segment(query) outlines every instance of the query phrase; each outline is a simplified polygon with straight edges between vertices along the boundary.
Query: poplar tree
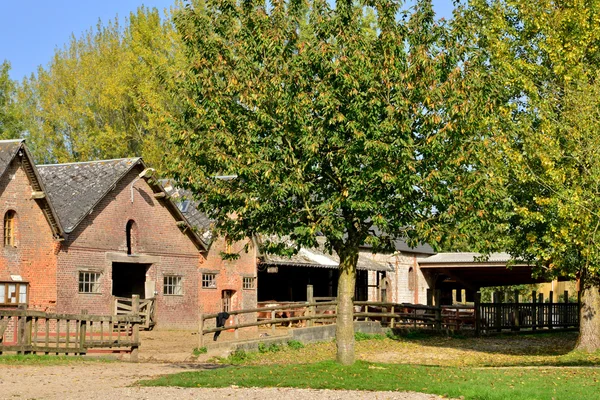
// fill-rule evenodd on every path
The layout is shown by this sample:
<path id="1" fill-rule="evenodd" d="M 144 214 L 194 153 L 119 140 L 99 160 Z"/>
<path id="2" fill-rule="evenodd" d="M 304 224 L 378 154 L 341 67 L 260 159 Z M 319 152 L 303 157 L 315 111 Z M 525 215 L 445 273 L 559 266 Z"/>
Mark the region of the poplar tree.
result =
<path id="1" fill-rule="evenodd" d="M 478 110 L 483 128 L 480 133 L 489 145 L 481 149 L 479 169 L 489 176 L 494 176 L 481 196 L 486 199 L 488 221 L 495 222 L 498 244 L 517 258 L 536 265 L 537 272 L 579 280 L 582 300 L 578 349 L 594 351 L 600 348 L 600 185 L 600 1 L 571 1 L 533 0 L 525 2 L 514 0 L 470 0 L 468 6 L 460 9 L 457 23 L 464 25 L 472 60 L 478 59 L 478 76 L 486 79 L 486 84 L 471 88 L 471 93 L 478 92 L 487 104 Z"/>

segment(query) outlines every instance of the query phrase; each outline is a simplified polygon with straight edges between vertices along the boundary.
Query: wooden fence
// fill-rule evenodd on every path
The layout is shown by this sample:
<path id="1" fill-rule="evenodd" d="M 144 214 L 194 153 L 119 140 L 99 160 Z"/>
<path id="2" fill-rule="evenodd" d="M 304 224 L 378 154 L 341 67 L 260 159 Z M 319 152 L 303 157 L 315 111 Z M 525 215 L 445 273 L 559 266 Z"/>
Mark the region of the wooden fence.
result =
<path id="1" fill-rule="evenodd" d="M 478 331 L 493 332 L 500 332 L 504 330 L 518 331 L 526 329 L 534 331 L 542 329 L 567 329 L 579 327 L 579 318 L 580 302 L 569 302 L 568 291 L 564 293 L 564 302 L 556 304 L 553 300 L 553 292 L 550 293 L 546 303 L 541 294 L 537 295 L 534 290 L 531 297 L 532 301 L 527 303 L 520 302 L 518 293 L 513 294 L 516 301 L 500 303 L 497 295 L 494 295 L 494 303 L 479 303 L 477 298 L 475 304 L 476 318 L 479 323 L 477 327 Z"/>
<path id="2" fill-rule="evenodd" d="M 0 310 L 0 355 L 4 352 L 15 352 L 19 354 L 70 354 L 79 355 L 86 354 L 89 349 L 114 349 L 125 350 L 129 352 L 131 361 L 138 361 L 138 349 L 140 344 L 139 333 L 141 319 L 138 313 L 139 307 L 139 298 L 133 297 L 133 315 L 107 316 L 88 315 L 85 310 L 80 314 L 59 314 L 23 309 Z"/>
<path id="3" fill-rule="evenodd" d="M 331 324 L 335 322 L 337 301 L 314 301 L 312 302 L 286 303 L 273 304 L 254 309 L 236 310 L 228 312 L 233 323 L 222 327 L 209 327 L 206 321 L 216 319 L 219 313 L 201 314 L 198 334 L 199 338 L 199 347 L 205 347 L 204 335 L 227 330 L 233 330 L 235 339 L 239 339 L 239 329 L 269 325 L 274 335 L 276 326 L 284 324 L 290 326 L 295 322 L 300 326 L 312 326 L 317 323 L 326 324 Z M 442 329 L 454 326 L 454 322 L 451 318 L 444 320 L 442 316 L 442 307 L 437 307 L 404 303 L 371 302 L 354 302 L 354 320 L 379 321 L 385 326 L 394 327 L 410 327 L 430 329 Z M 240 316 L 251 314 L 257 317 L 255 321 L 240 323 Z"/>
<path id="4" fill-rule="evenodd" d="M 142 320 L 141 329 L 152 330 L 156 323 L 155 309 L 156 299 L 154 298 L 147 299 L 139 299 L 139 314 Z M 133 305 L 133 298 L 115 297 L 113 299 L 113 315 L 117 316 L 132 315 Z"/>
<path id="5" fill-rule="evenodd" d="M 401 327 L 419 329 L 460 331 L 465 330 L 471 331 L 478 335 L 482 333 L 500 332 L 504 330 L 517 331 L 521 330 L 562 329 L 577 328 L 579 324 L 579 303 L 569 302 L 568 293 L 564 293 L 565 303 L 554 303 L 551 291 L 547 304 L 534 291 L 531 297 L 535 300 L 531 303 L 521 303 L 516 295 L 517 301 L 510 303 L 500 303 L 497 298 L 495 303 L 480 303 L 478 293 L 474 305 L 459 304 L 439 307 L 414 304 L 360 301 L 354 302 L 354 320 L 380 321 L 383 326 L 394 328 Z M 308 286 L 308 302 L 261 302 L 259 308 L 233 311 L 228 312 L 232 322 L 223 327 L 208 327 L 207 320 L 217 319 L 218 313 L 200 315 L 199 338 L 199 348 L 204 346 L 204 335 L 225 330 L 234 330 L 235 339 L 239 339 L 239 329 L 261 326 L 270 326 L 274 334 L 276 325 L 285 324 L 289 326 L 295 323 L 299 326 L 312 326 L 316 323 L 335 323 L 337 302 L 327 298 L 312 298 L 312 287 Z M 249 322 L 239 323 L 242 315 L 251 315 L 253 320 Z"/>

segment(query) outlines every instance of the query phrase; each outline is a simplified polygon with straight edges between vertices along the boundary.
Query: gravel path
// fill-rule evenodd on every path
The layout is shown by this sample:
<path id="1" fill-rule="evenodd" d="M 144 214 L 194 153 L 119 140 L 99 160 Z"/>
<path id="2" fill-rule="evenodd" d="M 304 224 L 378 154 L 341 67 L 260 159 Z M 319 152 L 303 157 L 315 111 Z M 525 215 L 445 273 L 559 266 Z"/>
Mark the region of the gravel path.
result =
<path id="1" fill-rule="evenodd" d="M 80 399 L 146 399 L 150 400 L 179 399 L 273 399 L 283 398 L 304 399 L 347 400 L 362 399 L 425 400 L 442 399 L 437 396 L 408 392 L 373 392 L 275 388 L 251 388 L 195 389 L 162 387 L 158 388 L 149 388 L 129 387 L 138 380 L 155 376 L 202 368 L 207 366 L 190 364 L 122 363 L 86 363 L 84 364 L 53 366 L 0 366 L 0 399 L 54 399 L 59 400 Z"/>

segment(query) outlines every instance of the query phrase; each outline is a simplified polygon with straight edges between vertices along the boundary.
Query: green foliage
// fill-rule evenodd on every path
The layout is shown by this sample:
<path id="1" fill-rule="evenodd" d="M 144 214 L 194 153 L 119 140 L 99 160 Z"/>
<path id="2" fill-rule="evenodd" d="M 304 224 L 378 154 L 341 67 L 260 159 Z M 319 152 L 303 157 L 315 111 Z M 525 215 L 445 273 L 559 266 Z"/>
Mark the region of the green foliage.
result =
<path id="1" fill-rule="evenodd" d="M 17 96 L 18 84 L 10 79 L 9 73 L 10 67 L 10 63 L 5 61 L 0 64 L 0 139 L 10 139 L 19 138 L 22 133 L 23 128 L 21 120 L 22 118 L 22 111 L 18 102 Z"/>
<path id="2" fill-rule="evenodd" d="M 478 113 L 485 127 L 484 135 L 487 147 L 481 149 L 478 168 L 491 177 L 480 186 L 491 221 L 496 225 L 496 246 L 502 247 L 518 258 L 536 265 L 538 273 L 553 276 L 585 277 L 590 284 L 600 277 L 600 248 L 597 244 L 600 222 L 600 198 L 597 194 L 597 183 L 600 178 L 600 120 L 598 112 L 600 105 L 600 88 L 598 79 L 600 71 L 600 29 L 597 23 L 600 2 L 556 2 L 548 0 L 536 0 L 525 2 L 509 0 L 474 0 L 460 10 L 456 23 L 466 25 L 466 44 L 472 46 L 472 58 L 479 60 L 479 86 L 469 93 L 483 100 Z"/>
<path id="3" fill-rule="evenodd" d="M 515 285 L 509 286 L 489 287 L 481 288 L 481 302 L 491 302 L 493 299 L 493 293 L 497 291 L 500 301 L 504 302 L 508 296 L 508 302 L 514 302 L 515 298 L 514 294 L 516 290 L 522 298 L 524 302 L 530 302 L 531 300 L 532 291 L 537 290 L 539 285 L 533 284 L 535 285 Z"/>
<path id="4" fill-rule="evenodd" d="M 290 349 L 297 350 L 301 349 L 305 347 L 304 344 L 299 341 L 293 340 L 291 340 L 287 342 L 287 345 Z"/>
<path id="5" fill-rule="evenodd" d="M 275 343 L 273 343 L 269 345 L 267 345 L 263 343 L 259 343 L 258 346 L 258 352 L 261 353 L 273 353 L 281 351 L 281 346 Z"/>
<path id="6" fill-rule="evenodd" d="M 106 24 L 99 23 L 96 29 L 91 29 L 79 38 L 72 37 L 68 44 L 56 50 L 54 56 L 46 68 L 40 67 L 36 74 L 24 80 L 19 92 L 19 100 L 24 110 L 23 120 L 26 126 L 28 140 L 37 161 L 45 162 L 87 161 L 91 159 L 142 156 L 154 167 L 160 169 L 168 152 L 164 145 L 164 108 L 173 109 L 178 106 L 170 100 L 166 88 L 170 82 L 162 77 L 178 67 L 180 55 L 178 38 L 169 19 L 161 20 L 158 10 L 141 7 L 135 12 L 131 13 L 124 23 L 116 18 Z"/>
<path id="7" fill-rule="evenodd" d="M 358 249 L 364 243 L 376 250 L 390 250 L 396 237 L 407 237 L 412 244 L 424 239 L 435 246 L 456 236 L 454 213 L 465 198 L 457 183 L 471 180 L 472 152 L 464 151 L 469 141 L 464 133 L 464 110 L 471 107 L 464 93 L 464 79 L 470 68 L 454 38 L 459 34 L 444 22 L 436 21 L 430 1 L 421 0 L 403 17 L 399 19 L 400 3 L 384 0 L 369 4 L 340 0 L 334 6 L 325 0 L 265 2 L 232 2 L 228 0 L 194 0 L 174 18 L 184 44 L 186 65 L 177 76 L 174 96 L 180 108 L 170 115 L 169 140 L 176 152 L 168 160 L 171 175 L 199 198 L 202 211 L 215 221 L 216 233 L 237 240 L 259 234 L 267 252 L 286 254 L 317 245 L 317 236 L 325 237 L 325 248 L 340 255 L 339 322 L 349 321 Z M 337 329 L 339 349 L 349 349 L 354 334 L 351 323 Z M 217 179 L 224 175 L 237 177 L 233 179 Z M 281 236 L 291 239 L 281 244 Z"/>
<path id="8" fill-rule="evenodd" d="M 252 358 L 251 355 L 242 349 L 237 349 L 229 355 L 225 361 L 228 363 L 233 364 L 239 364 L 244 362 L 247 361 Z"/>
<path id="9" fill-rule="evenodd" d="M 377 334 L 371 334 L 360 332 L 355 332 L 354 337 L 356 341 L 373 340 L 381 340 L 386 338 L 386 336 L 385 335 Z"/>
<path id="10" fill-rule="evenodd" d="M 254 366 L 226 368 L 195 372 L 186 372 L 139 382 L 143 386 L 218 387 L 228 387 L 232 385 L 243 387 L 289 387 L 342 390 L 393 391 L 413 391 L 437 394 L 453 398 L 478 399 L 538 399 L 542 398 L 573 399 L 577 398 L 600 399 L 598 380 L 600 373 L 595 368 L 545 369 L 541 368 L 531 369 L 512 368 L 508 369 L 461 368 L 414 365 L 372 363 L 360 361 L 351 366 L 342 366 L 329 361 L 310 364 L 302 364 Z"/>
<path id="11" fill-rule="evenodd" d="M 202 347 L 198 348 L 194 348 L 193 351 L 193 355 L 197 357 L 198 356 L 202 354 L 206 354 L 208 352 L 207 347 Z"/>

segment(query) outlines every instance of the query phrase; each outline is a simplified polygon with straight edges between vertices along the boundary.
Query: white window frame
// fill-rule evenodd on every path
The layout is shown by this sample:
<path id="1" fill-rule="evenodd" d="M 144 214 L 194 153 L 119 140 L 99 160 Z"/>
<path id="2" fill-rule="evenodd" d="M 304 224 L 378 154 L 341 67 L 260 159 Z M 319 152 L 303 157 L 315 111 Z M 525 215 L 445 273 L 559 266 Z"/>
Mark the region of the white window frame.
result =
<path id="1" fill-rule="evenodd" d="M 242 280 L 242 288 L 245 290 L 252 290 L 256 289 L 256 277 L 243 277 Z"/>
<path id="2" fill-rule="evenodd" d="M 183 296 L 183 277 L 180 275 L 163 275 L 163 295 L 168 296 Z"/>
<path id="3" fill-rule="evenodd" d="M 78 273 L 78 293 L 83 294 L 101 294 L 101 287 L 100 282 L 102 273 L 97 271 L 79 270 Z M 94 277 L 94 279 L 91 278 Z"/>
<path id="4" fill-rule="evenodd" d="M 216 289 L 217 287 L 216 281 L 217 273 L 207 272 L 203 272 L 202 275 L 202 288 L 205 289 Z"/>

